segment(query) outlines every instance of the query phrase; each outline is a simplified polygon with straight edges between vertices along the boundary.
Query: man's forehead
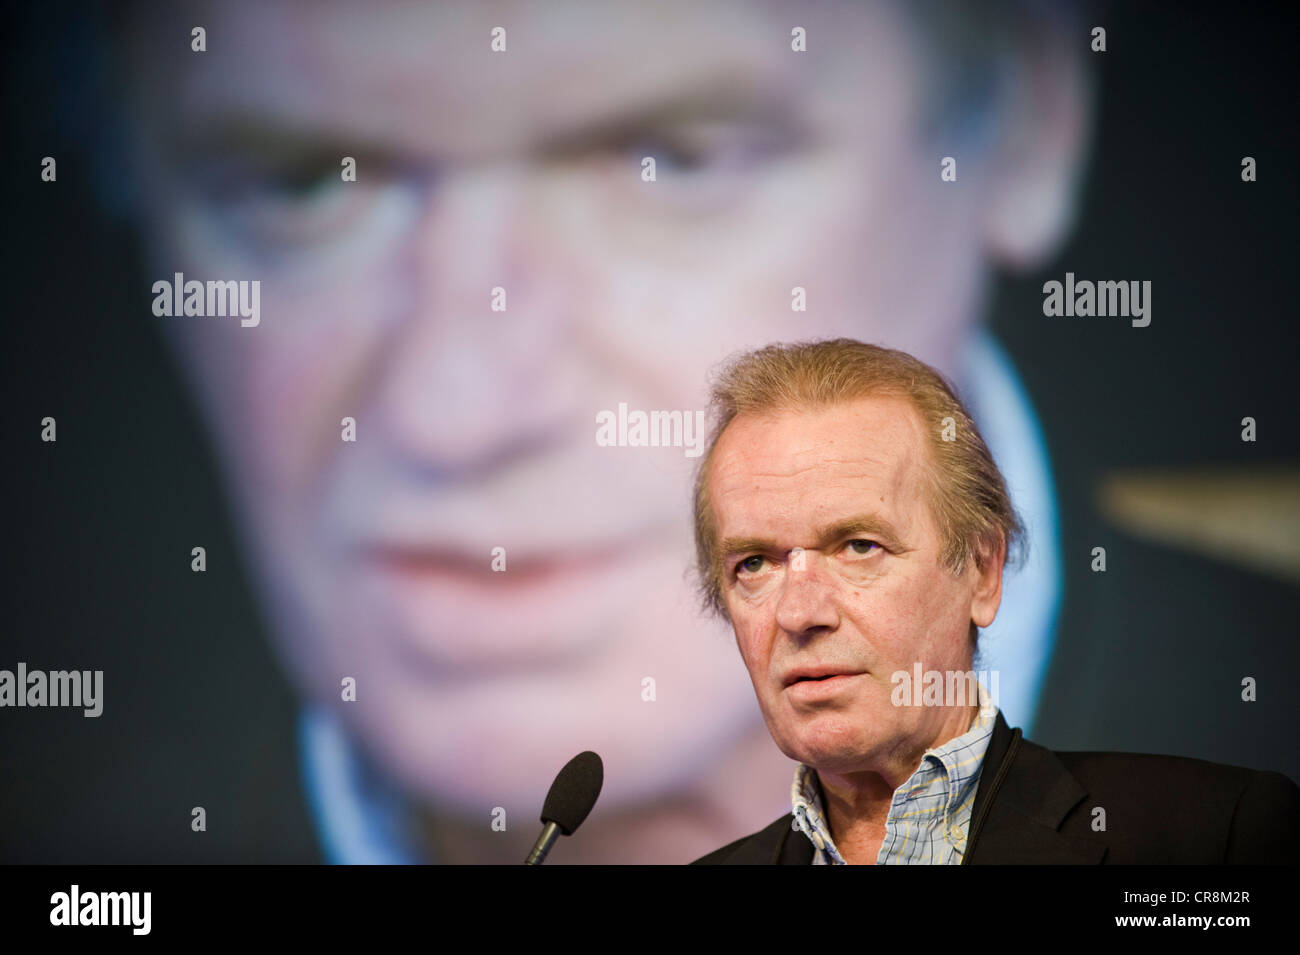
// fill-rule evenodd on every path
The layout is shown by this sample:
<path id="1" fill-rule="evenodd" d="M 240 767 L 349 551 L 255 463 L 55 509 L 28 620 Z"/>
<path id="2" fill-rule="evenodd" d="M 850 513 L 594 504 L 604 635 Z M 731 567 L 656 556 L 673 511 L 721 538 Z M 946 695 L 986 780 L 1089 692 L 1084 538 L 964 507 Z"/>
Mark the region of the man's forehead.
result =
<path id="1" fill-rule="evenodd" d="M 827 48 L 812 63 L 789 56 L 789 24 L 801 20 L 781 4 L 730 3 L 416 3 L 387 0 L 364 4 L 269 0 L 194 5 L 149 4 L 137 18 L 133 50 L 136 71 L 147 77 L 168 76 L 168 84 L 146 84 L 146 95 L 159 99 L 171 122 L 190 125 L 224 121 L 313 130 L 323 138 L 351 136 L 406 149 L 464 156 L 523 148 L 595 126 L 667 109 L 727 115 L 757 108 L 794 110 L 826 72 Z M 821 5 L 820 17 L 833 16 L 841 34 L 863 16 L 856 4 Z M 193 24 L 205 25 L 207 52 L 192 53 L 187 39 Z M 490 50 L 492 27 L 506 26 L 506 53 Z M 880 43 L 879 31 L 866 31 L 865 40 Z"/>
<path id="2" fill-rule="evenodd" d="M 793 513 L 831 508 L 854 502 L 897 513 L 919 499 L 925 455 L 925 434 L 918 413 L 904 398 L 871 397 L 823 409 L 787 411 L 773 415 L 740 416 L 731 423 L 720 438 L 710 468 L 710 493 L 720 524 L 734 511 L 746 512 L 755 506 Z"/>

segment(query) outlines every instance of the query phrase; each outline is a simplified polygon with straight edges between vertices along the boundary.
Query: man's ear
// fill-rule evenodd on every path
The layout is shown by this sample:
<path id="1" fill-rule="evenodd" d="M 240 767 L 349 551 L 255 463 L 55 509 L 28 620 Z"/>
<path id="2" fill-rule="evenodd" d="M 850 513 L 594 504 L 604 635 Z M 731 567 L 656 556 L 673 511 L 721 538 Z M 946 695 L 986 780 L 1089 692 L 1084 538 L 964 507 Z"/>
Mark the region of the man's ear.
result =
<path id="1" fill-rule="evenodd" d="M 1081 176 L 1090 148 L 1095 86 L 1086 25 L 1071 16 L 1056 18 L 1050 14 L 1026 20 L 1017 35 L 1013 63 L 1004 82 L 998 120 L 1001 125 L 987 168 L 990 179 L 982 236 L 993 263 L 1016 270 L 1035 268 L 1055 253 L 1074 224 Z"/>
<path id="2" fill-rule="evenodd" d="M 995 554 L 984 555 L 981 563 L 973 562 L 969 571 L 974 578 L 975 586 L 971 602 L 971 621 L 981 628 L 986 628 L 993 623 L 1001 601 L 1003 574 L 1006 552 L 1006 544 L 1004 538 L 999 544 Z"/>

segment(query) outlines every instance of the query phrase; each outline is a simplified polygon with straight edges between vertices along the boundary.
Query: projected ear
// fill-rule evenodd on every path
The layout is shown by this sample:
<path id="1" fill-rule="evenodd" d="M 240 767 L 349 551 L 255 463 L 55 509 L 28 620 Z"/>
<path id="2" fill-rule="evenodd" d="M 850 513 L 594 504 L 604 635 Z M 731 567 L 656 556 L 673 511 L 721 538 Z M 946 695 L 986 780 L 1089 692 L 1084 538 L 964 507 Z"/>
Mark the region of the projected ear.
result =
<path id="1" fill-rule="evenodd" d="M 1076 219 L 1081 177 L 1090 147 L 1095 81 L 1087 56 L 1093 56 L 1079 38 L 1053 24 L 1041 22 L 1026 26 L 1019 38 L 1017 57 L 1005 80 L 999 119 L 1001 126 L 989 167 L 991 186 L 984 222 L 984 238 L 990 257 L 998 264 L 1013 269 L 1032 269 L 1053 255 L 1064 241 Z"/>

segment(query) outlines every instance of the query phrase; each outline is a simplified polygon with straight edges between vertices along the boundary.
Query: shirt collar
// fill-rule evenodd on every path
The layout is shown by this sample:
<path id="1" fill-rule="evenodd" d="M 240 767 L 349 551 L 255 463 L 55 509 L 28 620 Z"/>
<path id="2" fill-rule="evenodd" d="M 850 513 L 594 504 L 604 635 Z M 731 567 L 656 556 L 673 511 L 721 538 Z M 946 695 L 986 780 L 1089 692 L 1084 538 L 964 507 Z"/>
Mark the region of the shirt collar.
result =
<path id="1" fill-rule="evenodd" d="M 910 804 L 921 790 L 933 795 L 935 784 L 946 796 L 943 825 L 955 828 L 958 813 L 969 810 L 999 710 L 982 681 L 979 687 L 980 704 L 969 728 L 965 733 L 925 752 L 916 770 L 896 791 L 888 813 L 891 820 L 909 814 Z M 793 827 L 804 832 L 820 855 L 816 857 L 831 864 L 848 864 L 834 844 L 825 810 L 820 784 L 815 769 L 801 762 L 796 768 L 791 789 Z"/>
<path id="2" fill-rule="evenodd" d="M 417 864 L 429 861 L 417 855 L 410 806 L 364 757 L 335 714 L 322 706 L 305 707 L 299 717 L 299 742 L 301 769 L 310 805 L 327 861 L 332 864 Z"/>

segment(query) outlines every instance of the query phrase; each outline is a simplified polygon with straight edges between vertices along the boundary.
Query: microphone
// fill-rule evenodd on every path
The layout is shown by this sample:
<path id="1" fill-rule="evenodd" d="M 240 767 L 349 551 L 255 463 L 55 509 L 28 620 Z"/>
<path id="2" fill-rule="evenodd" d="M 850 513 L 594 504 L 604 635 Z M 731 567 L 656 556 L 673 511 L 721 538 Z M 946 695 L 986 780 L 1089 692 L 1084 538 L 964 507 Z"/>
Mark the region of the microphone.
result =
<path id="1" fill-rule="evenodd" d="M 529 865 L 541 864 L 559 835 L 571 835 L 586 818 L 597 800 L 603 784 L 603 763 L 597 753 L 585 751 L 572 758 L 560 771 L 548 791 L 540 818 L 544 828 L 524 864 Z"/>

